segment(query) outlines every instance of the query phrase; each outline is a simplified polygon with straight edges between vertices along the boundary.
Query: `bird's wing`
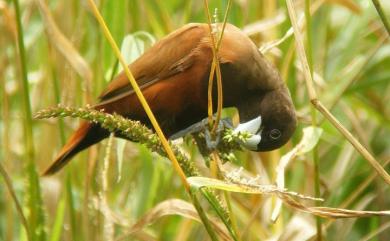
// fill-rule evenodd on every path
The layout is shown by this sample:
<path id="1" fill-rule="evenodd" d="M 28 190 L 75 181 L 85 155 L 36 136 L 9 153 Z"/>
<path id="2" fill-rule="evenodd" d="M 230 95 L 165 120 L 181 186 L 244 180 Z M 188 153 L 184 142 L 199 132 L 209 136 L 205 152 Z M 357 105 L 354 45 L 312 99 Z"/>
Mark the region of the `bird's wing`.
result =
<path id="1" fill-rule="evenodd" d="M 162 39 L 149 49 L 139 58 L 133 63 L 129 65 L 131 71 L 141 89 L 145 88 L 161 80 L 166 79 L 187 69 L 192 66 L 194 59 L 193 51 L 204 37 L 208 36 L 207 28 L 201 24 L 189 24 L 173 32 Z M 134 92 L 124 72 L 122 72 L 112 81 L 99 97 L 101 101 L 97 106 L 103 106 L 103 105 L 130 95 Z"/>

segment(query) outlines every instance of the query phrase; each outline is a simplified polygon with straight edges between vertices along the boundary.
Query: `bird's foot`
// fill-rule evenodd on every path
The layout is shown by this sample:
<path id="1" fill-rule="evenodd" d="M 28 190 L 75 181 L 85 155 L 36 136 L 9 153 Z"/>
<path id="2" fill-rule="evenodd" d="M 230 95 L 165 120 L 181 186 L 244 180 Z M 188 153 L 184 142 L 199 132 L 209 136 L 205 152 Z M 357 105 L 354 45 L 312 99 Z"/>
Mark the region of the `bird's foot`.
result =
<path id="1" fill-rule="evenodd" d="M 204 118 L 204 119 L 176 133 L 171 136 L 170 135 L 170 139 L 174 140 L 185 136 L 189 134 L 194 134 L 208 131 L 209 129 L 209 120 L 208 118 Z M 224 127 L 227 128 L 233 128 L 232 123 L 232 121 L 228 118 L 224 118 L 220 120 L 218 124 L 217 131 L 219 130 L 220 131 L 224 129 Z"/>
<path id="2" fill-rule="evenodd" d="M 204 119 L 190 126 L 185 129 L 178 132 L 171 136 L 170 139 L 174 140 L 189 134 L 191 134 L 194 138 L 197 143 L 200 150 L 202 154 L 206 155 L 210 153 L 217 148 L 220 142 L 223 131 L 227 128 L 233 129 L 232 122 L 230 118 L 226 118 L 220 119 L 215 132 L 211 132 L 209 125 L 209 118 L 204 118 Z M 215 116 L 214 119 L 215 121 Z"/>
<path id="3" fill-rule="evenodd" d="M 220 143 L 221 137 L 222 134 L 225 129 L 228 128 L 232 129 L 233 127 L 232 122 L 230 118 L 222 118 L 224 119 L 220 119 L 218 123 L 214 133 L 210 132 L 210 129 L 208 128 L 208 124 L 206 125 L 204 129 L 205 141 L 207 149 L 210 151 L 217 149 L 218 144 Z"/>

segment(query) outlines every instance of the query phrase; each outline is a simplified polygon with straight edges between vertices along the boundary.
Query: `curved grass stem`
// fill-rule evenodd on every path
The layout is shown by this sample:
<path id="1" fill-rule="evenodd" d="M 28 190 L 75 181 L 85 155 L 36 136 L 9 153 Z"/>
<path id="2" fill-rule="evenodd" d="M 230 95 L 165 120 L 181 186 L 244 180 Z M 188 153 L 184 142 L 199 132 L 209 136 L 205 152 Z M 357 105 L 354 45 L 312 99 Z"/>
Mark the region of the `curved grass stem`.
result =
<path id="1" fill-rule="evenodd" d="M 208 108 L 209 124 L 212 128 L 211 129 L 212 136 L 215 135 L 221 116 L 223 105 L 223 89 L 221 72 L 220 65 L 218 57 L 218 53 L 222 40 L 227 21 L 227 18 L 232 2 L 231 0 L 228 1 L 227 9 L 225 13 L 221 31 L 217 31 L 217 40 L 215 39 L 214 30 L 213 30 L 211 17 L 207 0 L 204 0 L 204 4 L 207 17 L 210 34 L 211 41 L 212 43 L 213 59 L 212 63 L 209 77 L 208 90 Z M 215 72 L 216 73 L 217 83 L 217 107 L 216 118 L 213 122 L 213 107 L 212 92 L 214 77 Z"/>

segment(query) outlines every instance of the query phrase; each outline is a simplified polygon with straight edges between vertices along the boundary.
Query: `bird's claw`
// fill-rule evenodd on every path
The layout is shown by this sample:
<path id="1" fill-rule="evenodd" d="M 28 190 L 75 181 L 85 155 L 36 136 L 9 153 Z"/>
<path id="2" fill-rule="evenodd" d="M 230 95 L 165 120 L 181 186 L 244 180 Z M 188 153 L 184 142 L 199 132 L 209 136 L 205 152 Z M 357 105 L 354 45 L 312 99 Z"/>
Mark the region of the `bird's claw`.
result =
<path id="1" fill-rule="evenodd" d="M 207 146 L 208 150 L 215 150 L 220 142 L 221 138 L 221 133 L 227 128 L 228 128 L 232 129 L 233 127 L 232 122 L 230 118 L 224 118 L 219 120 L 217 127 L 215 131 L 215 135 L 213 139 L 213 136 L 211 134 L 209 129 L 208 126 L 205 126 L 204 130 L 206 146 Z"/>
<path id="2" fill-rule="evenodd" d="M 230 128 L 233 129 L 233 125 L 231 119 L 229 118 L 224 118 L 219 121 L 213 137 L 209 129 L 209 120 L 210 119 L 206 118 L 190 126 L 185 129 L 178 132 L 171 136 L 170 139 L 177 139 L 186 135 L 190 134 L 194 135 L 195 138 L 199 145 L 200 138 L 196 137 L 198 133 L 203 133 L 204 135 L 203 145 L 206 150 L 207 148 L 207 152 L 211 152 L 211 151 L 216 149 L 220 142 L 221 138 L 221 134 L 226 128 Z"/>
<path id="3" fill-rule="evenodd" d="M 212 136 L 208 128 L 207 127 L 204 129 L 205 139 L 206 145 L 208 150 L 215 150 L 217 147 L 220 140 L 220 134 L 217 132 L 214 139 Z"/>

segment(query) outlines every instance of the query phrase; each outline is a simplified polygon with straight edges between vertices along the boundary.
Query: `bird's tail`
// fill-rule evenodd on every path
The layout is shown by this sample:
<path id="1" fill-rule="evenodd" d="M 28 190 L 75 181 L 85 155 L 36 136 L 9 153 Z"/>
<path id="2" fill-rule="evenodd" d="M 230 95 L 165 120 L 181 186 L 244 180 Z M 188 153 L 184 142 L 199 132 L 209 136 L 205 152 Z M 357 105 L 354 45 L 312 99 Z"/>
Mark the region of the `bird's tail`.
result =
<path id="1" fill-rule="evenodd" d="M 83 150 L 105 138 L 108 136 L 108 132 L 103 129 L 97 125 L 86 122 L 83 122 L 73 135 L 69 139 L 68 141 L 57 156 L 53 163 L 47 168 L 43 175 L 52 175 L 58 171 L 69 162 L 74 155 Z"/>

